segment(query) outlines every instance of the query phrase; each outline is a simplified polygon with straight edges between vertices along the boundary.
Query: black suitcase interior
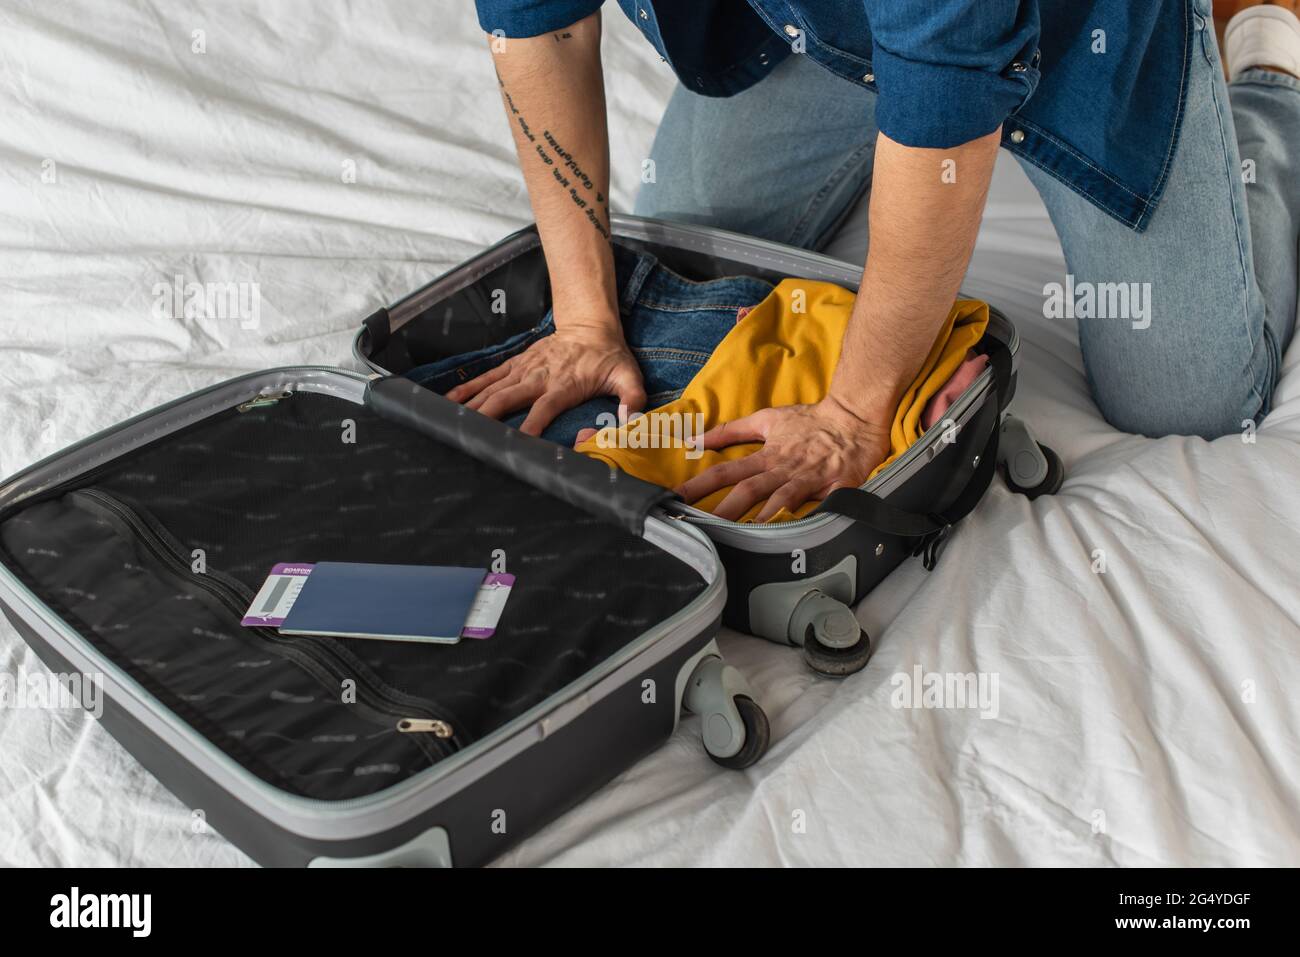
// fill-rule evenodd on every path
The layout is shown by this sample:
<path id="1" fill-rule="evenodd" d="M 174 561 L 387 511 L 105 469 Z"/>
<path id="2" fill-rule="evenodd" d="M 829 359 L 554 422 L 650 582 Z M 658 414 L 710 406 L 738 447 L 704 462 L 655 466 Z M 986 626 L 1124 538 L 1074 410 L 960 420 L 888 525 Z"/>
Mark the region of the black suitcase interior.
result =
<path id="1" fill-rule="evenodd" d="M 234 760 L 263 780 L 295 795 L 334 801 L 372 794 L 440 761 L 536 705 L 693 600 L 706 586 L 694 568 L 638 536 L 627 523 L 597 515 L 365 407 L 324 394 L 296 392 L 225 410 L 0 512 L 0 560 L 83 637 Z M 242 627 L 239 620 L 272 566 L 279 562 L 338 561 L 485 566 L 502 554 L 518 580 L 493 638 L 445 645 L 302 636 Z M 403 734 L 396 724 L 410 718 L 436 730 Z M 347 680 L 355 681 L 355 704 L 342 700 Z"/>

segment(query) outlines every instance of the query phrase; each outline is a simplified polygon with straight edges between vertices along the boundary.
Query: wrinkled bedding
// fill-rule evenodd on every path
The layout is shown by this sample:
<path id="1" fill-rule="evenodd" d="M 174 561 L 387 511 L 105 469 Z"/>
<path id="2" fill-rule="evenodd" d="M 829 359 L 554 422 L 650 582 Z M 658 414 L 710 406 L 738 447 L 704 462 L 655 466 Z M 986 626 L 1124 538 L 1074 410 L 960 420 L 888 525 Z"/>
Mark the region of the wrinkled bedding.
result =
<path id="1" fill-rule="evenodd" d="M 1251 440 L 1148 439 L 1117 433 L 1091 404 L 1071 323 L 1042 317 L 1043 286 L 1065 272 L 1045 210 L 1016 166 L 1003 156 L 966 291 L 1000 305 L 1023 334 L 1016 410 L 1063 459 L 1069 475 L 1059 495 L 1030 502 L 998 483 L 953 538 L 935 572 L 909 562 L 858 607 L 879 646 L 868 669 L 842 682 L 814 677 L 794 650 L 724 632 L 722 650 L 747 674 L 773 723 L 771 752 L 746 773 L 721 771 L 702 754 L 696 719 L 686 717 L 670 743 L 501 859 L 515 865 L 1057 865 L 1300 864 L 1300 353 L 1291 349 L 1274 410 Z M 358 320 L 531 219 L 485 47 L 468 4 L 309 2 L 47 4 L 13 0 L 0 9 L 0 342 L 0 472 L 6 474 L 125 417 L 232 375 L 281 364 L 346 364 Z M 0 709 L 0 865 L 230 865 L 250 860 L 192 816 L 91 719 L 76 710 Z M 612 122 L 613 208 L 627 210 L 673 78 L 612 4 L 604 47 Z M 164 289 L 183 282 L 259 283 L 257 321 L 169 309 Z M 997 695 L 980 708 L 895 707 L 928 674 L 980 674 Z M 19 677 L 44 669 L 7 624 L 0 624 L 0 670 Z M 859 210 L 830 251 L 860 257 L 864 217 Z"/>

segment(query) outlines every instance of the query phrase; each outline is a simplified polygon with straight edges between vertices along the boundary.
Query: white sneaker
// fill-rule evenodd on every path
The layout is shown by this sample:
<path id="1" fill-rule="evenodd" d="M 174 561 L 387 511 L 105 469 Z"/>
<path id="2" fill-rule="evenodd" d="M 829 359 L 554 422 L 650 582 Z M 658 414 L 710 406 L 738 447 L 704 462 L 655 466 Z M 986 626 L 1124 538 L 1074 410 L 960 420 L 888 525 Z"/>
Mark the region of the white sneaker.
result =
<path id="1" fill-rule="evenodd" d="M 1229 21 L 1224 34 L 1224 52 L 1230 79 L 1235 79 L 1248 68 L 1266 66 L 1284 70 L 1300 77 L 1300 20 L 1288 9 L 1270 5 L 1258 5 L 1242 10 Z"/>

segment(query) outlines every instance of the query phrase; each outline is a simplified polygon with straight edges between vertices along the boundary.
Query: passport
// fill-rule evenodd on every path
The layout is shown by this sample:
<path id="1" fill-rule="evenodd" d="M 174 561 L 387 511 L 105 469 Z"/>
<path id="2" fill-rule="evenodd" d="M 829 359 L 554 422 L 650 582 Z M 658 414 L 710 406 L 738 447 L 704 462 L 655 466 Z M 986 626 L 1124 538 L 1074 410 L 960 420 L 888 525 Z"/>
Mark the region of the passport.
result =
<path id="1" fill-rule="evenodd" d="M 278 629 L 282 633 L 410 641 L 457 643 L 488 569 L 471 567 L 330 562 L 315 562 Z"/>

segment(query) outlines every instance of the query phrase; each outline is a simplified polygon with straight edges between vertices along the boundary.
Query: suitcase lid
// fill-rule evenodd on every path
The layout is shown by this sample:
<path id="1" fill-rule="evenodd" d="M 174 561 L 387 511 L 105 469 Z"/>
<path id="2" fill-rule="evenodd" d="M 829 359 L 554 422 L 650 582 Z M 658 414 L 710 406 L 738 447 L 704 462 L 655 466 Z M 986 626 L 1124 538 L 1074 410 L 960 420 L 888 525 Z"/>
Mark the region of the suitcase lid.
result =
<path id="1" fill-rule="evenodd" d="M 687 606 L 649 627 L 626 646 L 575 681 L 456 754 L 403 781 L 364 798 L 324 801 L 292 794 L 256 777 L 154 697 L 140 682 L 88 642 L 4 564 L 0 562 L 0 602 L 41 636 L 68 665 L 82 673 L 103 675 L 103 694 L 145 725 L 175 753 L 199 767 L 205 775 L 259 813 L 296 834 L 322 840 L 341 840 L 376 833 L 400 824 L 492 771 L 538 740 L 559 730 L 652 666 L 712 632 L 726 602 L 725 580 L 715 547 L 702 533 L 686 524 L 669 520 L 656 505 L 661 490 L 655 489 L 654 502 L 641 499 L 645 492 L 630 486 L 620 508 L 645 507 L 645 513 L 626 511 L 613 519 L 629 529 L 630 516 L 637 516 L 636 534 L 697 571 L 706 586 Z M 319 365 L 273 369 L 237 377 L 175 400 L 87 438 L 0 482 L 0 515 L 32 497 L 89 475 L 132 451 L 233 408 L 268 403 L 295 392 L 320 393 L 362 404 L 378 378 Z M 555 447 L 536 439 L 550 453 Z"/>

